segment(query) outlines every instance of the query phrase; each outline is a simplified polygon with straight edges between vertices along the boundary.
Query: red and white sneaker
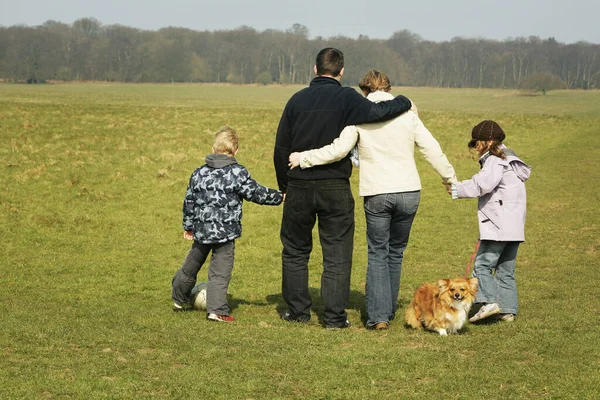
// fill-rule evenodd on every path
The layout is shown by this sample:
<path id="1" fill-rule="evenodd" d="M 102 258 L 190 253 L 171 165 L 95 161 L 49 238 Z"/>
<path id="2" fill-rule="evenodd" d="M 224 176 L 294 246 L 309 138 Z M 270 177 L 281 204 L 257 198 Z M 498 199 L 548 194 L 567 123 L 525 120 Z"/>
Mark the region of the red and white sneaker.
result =
<path id="1" fill-rule="evenodd" d="M 208 315 L 207 313 L 207 319 L 212 321 L 225 322 L 230 323 L 235 321 L 235 317 L 228 315 L 218 315 L 213 313 L 209 313 Z"/>

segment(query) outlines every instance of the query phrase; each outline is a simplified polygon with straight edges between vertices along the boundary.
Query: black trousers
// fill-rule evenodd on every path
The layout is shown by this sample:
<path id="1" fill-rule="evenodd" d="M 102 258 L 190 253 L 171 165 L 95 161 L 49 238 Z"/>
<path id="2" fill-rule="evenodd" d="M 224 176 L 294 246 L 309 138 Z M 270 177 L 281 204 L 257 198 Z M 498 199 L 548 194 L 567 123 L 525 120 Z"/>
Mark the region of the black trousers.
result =
<path id="1" fill-rule="evenodd" d="M 297 180 L 289 180 L 284 207 L 280 236 L 283 245 L 282 258 L 282 293 L 293 319 L 309 319 L 312 302 L 309 291 L 308 276 L 308 263 L 313 244 L 312 229 L 318 219 L 318 230 L 323 256 L 323 270 L 321 280 L 321 295 L 324 305 L 323 321 L 327 327 L 342 327 L 347 319 L 346 310 L 349 301 L 354 231 L 354 201 L 348 180 L 339 179 L 313 181 Z"/>

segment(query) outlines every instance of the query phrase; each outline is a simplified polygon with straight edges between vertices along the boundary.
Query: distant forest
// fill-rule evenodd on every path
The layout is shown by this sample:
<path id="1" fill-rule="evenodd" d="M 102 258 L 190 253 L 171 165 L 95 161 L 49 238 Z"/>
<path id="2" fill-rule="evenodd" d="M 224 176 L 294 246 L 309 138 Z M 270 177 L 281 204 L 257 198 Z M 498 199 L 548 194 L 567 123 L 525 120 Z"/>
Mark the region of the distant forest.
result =
<path id="1" fill-rule="evenodd" d="M 442 42 L 427 41 L 409 30 L 398 30 L 388 39 L 371 39 L 363 35 L 355 39 L 341 36 L 328 38 L 317 37 L 310 40 L 308 27 L 296 23 L 286 31 L 276 30 L 258 31 L 245 25 L 234 30 L 202 31 L 173 27 L 150 31 L 119 25 L 105 26 L 94 18 L 82 18 L 70 24 L 52 21 L 33 27 L 19 25 L 0 28 L 0 80 L 35 83 L 49 81 L 178 82 L 225 82 L 235 84 L 307 84 L 313 76 L 313 68 L 316 52 L 325 47 L 337 47 L 345 53 L 346 73 L 343 83 L 354 86 L 368 70 L 373 68 L 388 73 L 393 85 L 413 86 L 534 89 L 545 90 L 561 88 L 576 89 L 600 88 L 600 45 L 586 42 L 570 44 L 559 43 L 553 38 L 543 39 L 535 36 L 512 38 L 503 41 L 458 37 Z"/>

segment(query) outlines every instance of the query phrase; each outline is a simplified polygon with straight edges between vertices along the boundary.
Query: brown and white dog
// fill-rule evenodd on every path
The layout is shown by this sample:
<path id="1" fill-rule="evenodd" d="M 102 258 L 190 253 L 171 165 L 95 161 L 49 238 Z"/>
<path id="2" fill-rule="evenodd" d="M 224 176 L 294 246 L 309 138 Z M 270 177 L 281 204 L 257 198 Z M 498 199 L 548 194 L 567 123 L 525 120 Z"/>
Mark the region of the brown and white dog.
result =
<path id="1" fill-rule="evenodd" d="M 468 313 L 473 303 L 478 287 L 477 278 L 456 278 L 454 279 L 444 279 L 424 284 L 417 289 L 405 315 L 407 325 L 415 329 L 423 328 L 437 332 L 445 337 L 448 333 L 456 333 L 462 328 L 467 320 Z"/>

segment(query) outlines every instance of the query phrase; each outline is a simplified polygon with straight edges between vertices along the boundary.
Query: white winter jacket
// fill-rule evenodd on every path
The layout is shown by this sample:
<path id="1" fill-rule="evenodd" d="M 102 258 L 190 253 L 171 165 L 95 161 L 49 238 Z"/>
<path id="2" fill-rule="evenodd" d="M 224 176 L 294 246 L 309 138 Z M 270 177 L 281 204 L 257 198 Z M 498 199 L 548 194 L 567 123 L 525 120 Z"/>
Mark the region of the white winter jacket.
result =
<path id="1" fill-rule="evenodd" d="M 332 144 L 320 148 L 302 152 L 300 159 L 300 167 L 304 168 L 339 161 L 358 143 L 360 166 L 359 170 L 360 177 L 359 192 L 360 196 L 369 196 L 378 194 L 414 191 L 422 189 L 414 157 L 415 145 L 446 183 L 457 183 L 454 169 L 447 159 L 437 141 L 414 112 L 409 111 L 389 121 L 346 127 Z M 370 94 L 366 97 L 374 103 L 395 98 L 389 92 L 377 91 Z"/>

